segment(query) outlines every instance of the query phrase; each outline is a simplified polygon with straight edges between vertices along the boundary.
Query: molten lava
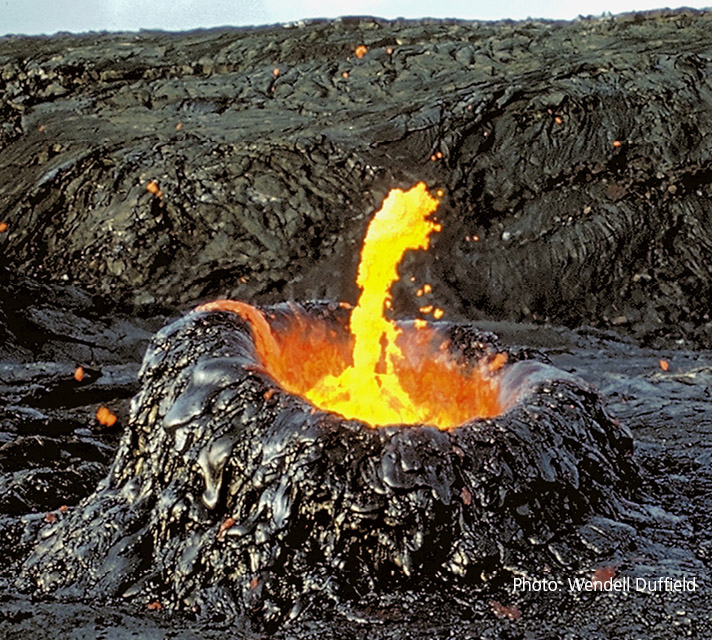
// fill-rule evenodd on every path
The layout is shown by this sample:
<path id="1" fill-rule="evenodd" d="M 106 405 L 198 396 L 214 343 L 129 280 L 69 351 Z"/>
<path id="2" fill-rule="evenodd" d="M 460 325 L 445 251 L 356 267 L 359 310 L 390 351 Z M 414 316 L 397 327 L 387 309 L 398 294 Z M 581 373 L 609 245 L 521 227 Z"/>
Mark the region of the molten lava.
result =
<path id="1" fill-rule="evenodd" d="M 352 310 L 348 328 L 313 319 L 299 312 L 292 313 L 285 327 L 277 327 L 259 310 L 247 304 L 230 300 L 220 300 L 200 306 L 198 310 L 227 310 L 237 313 L 251 324 L 258 356 L 265 369 L 284 389 L 307 399 L 316 407 L 376 426 L 403 424 L 436 426 L 441 429 L 456 427 L 473 418 L 491 417 L 500 413 L 499 386 L 494 372 L 503 366 L 507 356 L 499 354 L 473 366 L 459 362 L 448 349 L 448 342 L 436 328 L 421 320 L 399 325 L 386 317 L 385 312 L 391 305 L 390 288 L 398 278 L 397 267 L 407 249 L 428 249 L 431 232 L 440 231 L 440 225 L 429 219 L 440 203 L 428 193 L 423 182 L 406 191 L 392 189 L 369 225 L 362 250 L 357 282 L 362 291 L 357 306 Z"/>

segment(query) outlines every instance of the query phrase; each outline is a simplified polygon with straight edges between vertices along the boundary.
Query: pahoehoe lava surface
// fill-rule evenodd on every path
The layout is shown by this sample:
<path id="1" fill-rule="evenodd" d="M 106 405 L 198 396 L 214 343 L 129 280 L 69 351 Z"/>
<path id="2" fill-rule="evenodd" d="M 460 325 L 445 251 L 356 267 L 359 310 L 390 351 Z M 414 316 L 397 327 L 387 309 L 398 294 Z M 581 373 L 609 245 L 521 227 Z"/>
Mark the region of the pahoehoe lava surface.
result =
<path id="1" fill-rule="evenodd" d="M 711 637 L 712 430 L 710 333 L 710 165 L 712 13 L 681 10 L 558 23 L 533 22 L 387 21 L 365 18 L 250 29 L 0 39 L 0 221 L 8 223 L 0 241 L 0 630 L 7 639 L 54 633 L 75 637 L 220 638 L 243 635 L 229 620 L 232 609 L 254 603 L 254 619 L 288 616 L 304 591 L 302 614 L 276 631 L 279 637 L 552 638 Z M 634 460 L 615 456 L 585 470 L 578 504 L 546 503 L 512 517 L 531 536 L 519 546 L 516 531 L 497 530 L 499 569 L 472 583 L 447 569 L 446 544 L 430 562 L 416 540 L 412 549 L 385 546 L 380 567 L 393 566 L 391 594 L 368 589 L 369 558 L 336 590 L 328 557 L 284 586 L 269 580 L 270 566 L 299 567 L 299 545 L 274 560 L 268 552 L 283 542 L 275 515 L 292 523 L 300 504 L 276 501 L 264 508 L 266 542 L 254 555 L 263 575 L 222 599 L 219 578 L 249 565 L 250 557 L 234 558 L 222 569 L 216 560 L 232 544 L 249 554 L 259 531 L 218 535 L 236 471 L 227 467 L 214 510 L 204 504 L 205 476 L 197 448 L 185 445 L 196 461 L 167 458 L 185 495 L 193 507 L 171 516 L 171 484 L 147 468 L 119 473 L 128 458 L 152 460 L 177 437 L 157 423 L 159 442 L 129 440 L 130 397 L 160 383 L 136 378 L 151 335 L 196 303 L 222 294 L 260 304 L 309 299 L 355 300 L 358 251 L 369 217 L 389 189 L 422 180 L 445 191 L 439 235 L 428 253 L 407 255 L 393 302 L 399 317 L 412 318 L 417 312 L 409 277 L 429 283 L 447 315 L 496 332 L 511 353 L 541 352 L 559 369 L 577 375 L 601 391 L 606 413 L 634 434 Z M 61 540 L 69 574 L 78 576 L 84 556 L 71 549 L 112 549 L 104 564 L 132 576 L 147 566 L 175 568 L 131 585 L 93 565 L 75 582 L 64 580 L 64 601 L 30 599 L 15 587 L 23 564 L 25 581 L 61 585 L 63 578 L 31 551 L 37 541 Z M 566 588 L 567 577 L 589 577 L 598 567 L 627 577 L 694 576 L 700 587 L 688 593 L 577 593 Z M 139 595 L 174 598 L 191 593 L 189 567 L 204 564 L 217 570 L 215 586 L 197 597 L 225 606 L 225 618 L 191 619 L 191 613 L 150 610 Z M 194 354 L 245 333 L 239 318 L 189 315 L 166 330 L 199 336 Z M 437 454 L 446 435 L 355 430 L 361 452 L 390 451 L 397 462 L 408 439 Z M 447 519 L 486 493 L 453 471 L 449 506 L 436 490 L 428 504 L 446 504 L 444 527 L 455 533 L 462 524 Z M 338 458 L 333 439 L 322 450 L 306 437 L 284 441 L 287 458 L 301 447 L 315 454 L 305 468 Z M 240 384 L 254 389 L 264 413 L 299 409 L 280 393 L 264 399 L 261 378 L 247 375 Z M 555 577 L 563 587 L 553 594 L 514 592 L 511 577 Z M 113 506 L 117 521 L 78 504 L 94 492 L 107 501 L 119 485 Z M 204 561 L 176 555 L 192 533 L 212 551 Z M 99 594 L 130 590 L 125 601 L 99 605 L 73 597 L 94 589 Z M 556 386 L 588 409 L 600 405 L 580 384 Z M 118 428 L 100 428 L 92 418 L 101 403 L 118 413 Z M 172 351 L 155 357 L 187 378 L 193 369 Z M 420 520 L 436 540 L 445 530 L 427 509 Z M 151 488 L 143 504 L 126 478 L 141 476 Z M 141 533 L 163 517 L 167 530 L 147 543 Z M 190 417 L 210 441 L 205 427 L 217 408 Z M 99 523 L 78 521 L 93 515 L 108 527 L 97 540 L 86 539 Z M 532 533 L 535 517 L 562 514 L 560 519 Z M 167 533 L 199 513 L 192 532 Z M 111 529 L 134 534 L 111 548 Z M 468 548 L 464 554 L 487 569 L 487 559 Z M 522 453 L 540 471 L 548 462 L 531 458 L 536 449 Z M 552 448 L 550 466 L 572 449 Z M 144 520 L 129 522 L 131 498 Z M 418 488 L 391 489 L 397 496 L 418 495 Z M 80 383 L 72 377 L 77 363 L 87 372 Z M 352 53 L 363 42 L 369 51 L 361 60 Z M 229 384 L 217 395 L 227 402 L 234 391 Z M 145 188 L 150 179 L 158 182 L 160 197 Z M 517 476 L 516 481 L 531 489 L 535 480 Z M 572 479 L 555 466 L 556 482 Z M 391 539 L 406 541 L 406 526 Z M 414 581 L 405 576 L 410 556 Z"/>
<path id="2" fill-rule="evenodd" d="M 157 302 L 174 306 L 219 293 L 260 303 L 354 297 L 353 268 L 367 219 L 390 188 L 424 180 L 447 191 L 443 232 L 435 242 L 436 262 L 415 260 L 411 271 L 429 279 L 452 314 L 521 320 L 544 318 L 570 325 L 620 326 L 649 341 L 674 327 L 684 336 L 710 339 L 710 210 L 712 103 L 712 14 L 681 12 L 556 23 L 391 22 L 366 19 L 184 34 L 149 33 L 0 39 L 0 199 L 9 231 L 0 241 L 4 258 L 20 271 L 56 281 L 66 278 L 141 308 Z M 163 197 L 155 197 L 144 188 L 149 179 L 157 179 Z M 363 60 L 352 53 L 358 43 L 369 47 Z"/>
<path id="3" fill-rule="evenodd" d="M 141 387 L 108 480 L 58 525 L 48 528 L 22 570 L 22 585 L 48 593 L 104 599 L 121 596 L 214 615 L 251 615 L 262 627 L 295 616 L 318 592 L 337 602 L 366 593 L 382 595 L 400 587 L 467 593 L 498 577 L 524 555 L 536 554 L 563 525 L 579 524 L 592 513 L 617 517 L 623 487 L 629 495 L 637 480 L 630 435 L 604 413 L 596 392 L 581 380 L 548 365 L 512 354 L 499 376 L 503 389 L 517 400 L 507 412 L 493 419 L 475 420 L 449 432 L 419 426 L 375 428 L 320 410 L 278 388 L 260 369 L 248 323 L 230 313 L 193 314 L 164 328 L 150 345 L 139 376 Z M 453 349 L 472 362 L 500 350 L 491 334 L 478 333 L 468 326 L 442 325 Z M 311 306 L 306 317 L 331 319 L 340 307 Z M 294 315 L 294 308 L 268 309 L 268 315 Z"/>

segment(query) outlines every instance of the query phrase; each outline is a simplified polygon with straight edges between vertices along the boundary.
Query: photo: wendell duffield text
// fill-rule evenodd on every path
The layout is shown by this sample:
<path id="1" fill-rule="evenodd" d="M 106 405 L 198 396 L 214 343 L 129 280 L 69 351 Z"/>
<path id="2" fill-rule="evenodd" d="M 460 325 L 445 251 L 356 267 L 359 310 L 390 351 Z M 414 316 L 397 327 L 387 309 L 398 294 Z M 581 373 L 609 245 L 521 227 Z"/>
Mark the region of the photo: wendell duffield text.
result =
<path id="1" fill-rule="evenodd" d="M 514 592 L 543 592 L 547 591 L 553 592 L 566 589 L 573 592 L 577 591 L 626 592 L 636 591 L 643 592 L 696 592 L 700 586 L 696 577 L 685 576 L 675 577 L 666 576 L 662 577 L 638 577 L 625 576 L 614 579 L 598 580 L 581 577 L 570 577 L 563 582 L 551 579 L 546 579 L 517 577 L 513 579 Z"/>

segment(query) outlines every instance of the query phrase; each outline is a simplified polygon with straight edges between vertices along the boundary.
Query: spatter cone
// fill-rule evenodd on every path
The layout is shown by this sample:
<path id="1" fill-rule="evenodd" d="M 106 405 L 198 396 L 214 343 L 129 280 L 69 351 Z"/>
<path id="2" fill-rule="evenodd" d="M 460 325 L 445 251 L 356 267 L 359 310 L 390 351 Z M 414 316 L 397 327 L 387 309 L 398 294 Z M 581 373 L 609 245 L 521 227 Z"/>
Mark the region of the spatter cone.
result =
<path id="1" fill-rule="evenodd" d="M 441 585 L 447 589 L 486 589 L 488 579 L 501 574 L 510 556 L 551 542 L 558 533 L 594 514 L 615 515 L 627 486 L 636 475 L 630 434 L 607 417 L 596 391 L 581 380 L 521 352 L 503 350 L 494 335 L 479 332 L 471 326 L 442 323 L 436 325 L 457 357 L 475 363 L 493 354 L 508 352 L 508 363 L 497 371 L 500 392 L 508 394 L 508 409 L 496 417 L 472 420 L 449 431 L 427 426 L 374 427 L 314 408 L 309 402 L 280 388 L 259 363 L 249 323 L 234 313 L 196 311 L 160 330 L 148 349 L 140 374 L 141 391 L 132 401 L 132 414 L 110 473 L 95 492 L 55 524 L 45 527 L 20 576 L 20 587 L 46 593 L 104 601 L 122 597 L 143 606 L 157 600 L 163 607 L 251 618 L 260 624 L 270 625 L 297 614 L 311 598 L 348 599 L 363 594 Z M 349 315 L 337 305 L 311 303 L 300 307 L 283 305 L 264 309 L 276 324 L 297 312 L 344 332 Z"/>

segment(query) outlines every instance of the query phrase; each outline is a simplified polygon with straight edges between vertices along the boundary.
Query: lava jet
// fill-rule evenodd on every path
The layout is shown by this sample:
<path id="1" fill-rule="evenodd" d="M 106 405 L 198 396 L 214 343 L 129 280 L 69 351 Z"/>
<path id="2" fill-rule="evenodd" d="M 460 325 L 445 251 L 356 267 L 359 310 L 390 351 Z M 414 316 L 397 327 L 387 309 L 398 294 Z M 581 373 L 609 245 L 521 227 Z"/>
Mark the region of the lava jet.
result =
<path id="1" fill-rule="evenodd" d="M 229 299 L 207 303 L 159 331 L 148 348 L 139 376 L 142 389 L 132 402 L 131 416 L 111 471 L 95 492 L 57 523 L 45 528 L 20 577 L 21 588 L 65 596 L 106 600 L 122 597 L 139 603 L 160 602 L 163 608 L 249 618 L 267 626 L 295 616 L 313 599 L 336 602 L 403 589 L 441 588 L 479 592 L 511 565 L 511 557 L 543 546 L 592 513 L 615 514 L 635 471 L 630 433 L 608 417 L 595 388 L 526 351 L 503 347 L 495 336 L 464 323 L 391 319 L 391 289 L 405 251 L 428 249 L 430 235 L 441 228 L 433 218 L 439 203 L 422 182 L 407 191 L 393 189 L 371 221 L 365 238 L 357 279 L 361 294 L 355 306 L 332 302 L 285 303 L 262 308 Z"/>

